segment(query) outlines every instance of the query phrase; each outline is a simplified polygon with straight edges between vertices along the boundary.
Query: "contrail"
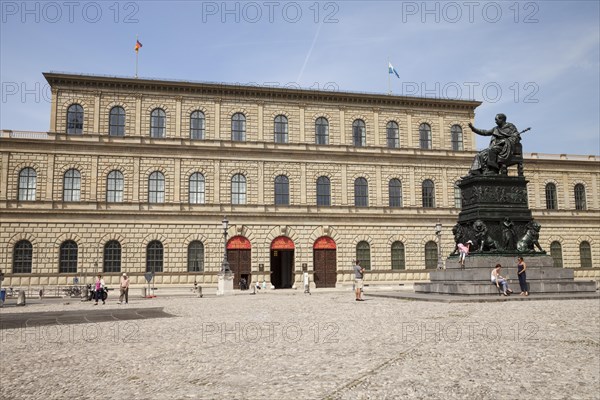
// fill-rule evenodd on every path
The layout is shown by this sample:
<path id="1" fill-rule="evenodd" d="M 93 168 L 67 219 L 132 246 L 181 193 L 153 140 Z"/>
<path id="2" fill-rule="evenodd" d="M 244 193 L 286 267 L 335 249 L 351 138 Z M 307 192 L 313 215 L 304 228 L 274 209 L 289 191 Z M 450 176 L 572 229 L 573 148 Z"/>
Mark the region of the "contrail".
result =
<path id="1" fill-rule="evenodd" d="M 299 74 L 296 81 L 297 84 L 300 85 L 300 81 L 304 72 L 305 68 L 313 50 L 318 37 L 323 23 L 319 23 L 316 33 L 314 37 L 310 48 L 306 56 L 303 64 Z"/>

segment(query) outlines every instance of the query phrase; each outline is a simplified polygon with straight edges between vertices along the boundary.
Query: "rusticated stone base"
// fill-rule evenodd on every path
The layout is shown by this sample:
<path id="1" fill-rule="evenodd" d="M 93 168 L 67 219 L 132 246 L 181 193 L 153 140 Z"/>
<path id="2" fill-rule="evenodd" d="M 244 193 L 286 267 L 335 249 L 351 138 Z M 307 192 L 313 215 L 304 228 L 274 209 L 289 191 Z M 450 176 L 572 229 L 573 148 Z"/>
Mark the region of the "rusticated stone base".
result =
<path id="1" fill-rule="evenodd" d="M 430 283 L 414 283 L 414 290 L 418 293 L 433 293 L 457 295 L 485 295 L 498 294 L 498 289 L 491 281 L 491 272 L 497 263 L 502 265 L 501 275 L 508 278 L 510 288 L 516 293 L 520 293 L 520 289 L 517 274 L 516 257 L 485 255 L 480 255 L 467 258 L 465 269 L 459 269 L 457 257 L 451 257 L 446 261 L 447 270 L 430 271 Z M 557 268 L 552 266 L 552 258 L 548 256 L 537 256 L 524 259 L 527 265 L 526 275 L 530 294 L 541 293 L 569 293 L 596 292 L 596 283 L 592 281 L 574 281 L 574 270 L 566 268 Z"/>

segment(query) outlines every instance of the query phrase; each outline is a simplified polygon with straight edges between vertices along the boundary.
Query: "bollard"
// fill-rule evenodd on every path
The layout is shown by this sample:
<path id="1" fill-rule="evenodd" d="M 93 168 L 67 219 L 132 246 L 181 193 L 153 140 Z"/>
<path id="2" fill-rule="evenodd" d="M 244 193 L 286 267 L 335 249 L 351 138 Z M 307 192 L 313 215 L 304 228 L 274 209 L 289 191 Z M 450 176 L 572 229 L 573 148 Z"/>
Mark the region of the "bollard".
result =
<path id="1" fill-rule="evenodd" d="M 142 298 L 145 298 L 146 296 L 146 288 L 144 287 L 142 288 L 141 289 L 141 294 Z"/>
<path id="2" fill-rule="evenodd" d="M 197 296 L 198 298 L 202 298 L 203 296 L 202 292 L 202 288 L 203 287 L 199 286 L 197 288 Z"/>
<path id="3" fill-rule="evenodd" d="M 18 294 L 17 303 L 16 305 L 19 306 L 25 306 L 26 304 L 26 300 L 25 291 L 23 290 L 19 290 Z"/>

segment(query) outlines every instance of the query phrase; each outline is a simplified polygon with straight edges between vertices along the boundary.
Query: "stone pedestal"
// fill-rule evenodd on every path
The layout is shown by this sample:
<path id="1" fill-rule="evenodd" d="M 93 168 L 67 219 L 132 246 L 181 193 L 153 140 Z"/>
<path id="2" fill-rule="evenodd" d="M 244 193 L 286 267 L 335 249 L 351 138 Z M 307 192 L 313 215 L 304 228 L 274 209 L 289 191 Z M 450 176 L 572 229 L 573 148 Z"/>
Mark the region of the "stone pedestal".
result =
<path id="1" fill-rule="evenodd" d="M 231 271 L 225 271 L 227 272 L 222 272 L 218 274 L 217 296 L 229 295 L 233 294 L 233 280 L 234 276 Z"/>
<path id="2" fill-rule="evenodd" d="M 509 286 L 515 293 L 520 293 L 517 269 L 516 257 L 497 255 L 480 255 L 467 258 L 464 270 L 459 268 L 457 257 L 452 257 L 447 260 L 447 270 L 430 271 L 430 283 L 414 283 L 414 290 L 418 293 L 432 293 L 462 295 L 498 295 L 497 286 L 491 283 L 491 272 L 497 263 L 502 265 L 501 275 L 508 278 Z M 527 282 L 530 294 L 543 293 L 573 293 L 596 292 L 595 281 L 574 281 L 574 270 L 567 268 L 557 268 L 552 266 L 552 257 L 544 255 L 525 257 Z"/>
<path id="3" fill-rule="evenodd" d="M 528 225 L 533 219 L 528 203 L 527 186 L 528 181 L 523 177 L 519 177 L 500 175 L 490 176 L 472 176 L 465 178 L 459 183 L 462 199 L 462 207 L 457 224 L 460 228 L 461 234 L 461 242 L 466 243 L 467 240 L 472 240 L 474 244 L 471 249 L 473 253 L 481 248 L 482 237 L 478 233 L 474 226 L 476 222 L 482 222 L 485 227 L 486 250 L 495 250 L 507 253 L 517 254 L 517 242 L 526 235 Z M 505 218 L 511 222 L 509 231 L 504 225 Z"/>

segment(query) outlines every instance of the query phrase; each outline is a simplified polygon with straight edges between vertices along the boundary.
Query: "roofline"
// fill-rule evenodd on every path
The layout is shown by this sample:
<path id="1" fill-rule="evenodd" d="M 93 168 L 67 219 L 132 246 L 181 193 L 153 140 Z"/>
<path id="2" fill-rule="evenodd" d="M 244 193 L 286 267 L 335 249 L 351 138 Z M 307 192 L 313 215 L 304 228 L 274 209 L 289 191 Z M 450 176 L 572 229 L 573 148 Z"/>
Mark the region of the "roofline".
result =
<path id="1" fill-rule="evenodd" d="M 171 95 L 201 94 L 219 96 L 225 96 L 232 95 L 236 96 L 245 95 L 268 98 L 278 97 L 279 98 L 300 101 L 317 101 L 338 102 L 360 104 L 370 106 L 391 106 L 462 109 L 473 112 L 482 102 L 474 100 L 462 100 L 409 96 L 400 96 L 377 93 L 353 92 L 346 91 L 298 88 L 245 85 L 230 83 L 225 83 L 173 80 L 102 75 L 68 73 L 51 71 L 42 74 L 52 88 L 62 85 L 71 85 L 76 84 L 98 90 L 102 88 L 140 90 L 168 91 Z"/>

